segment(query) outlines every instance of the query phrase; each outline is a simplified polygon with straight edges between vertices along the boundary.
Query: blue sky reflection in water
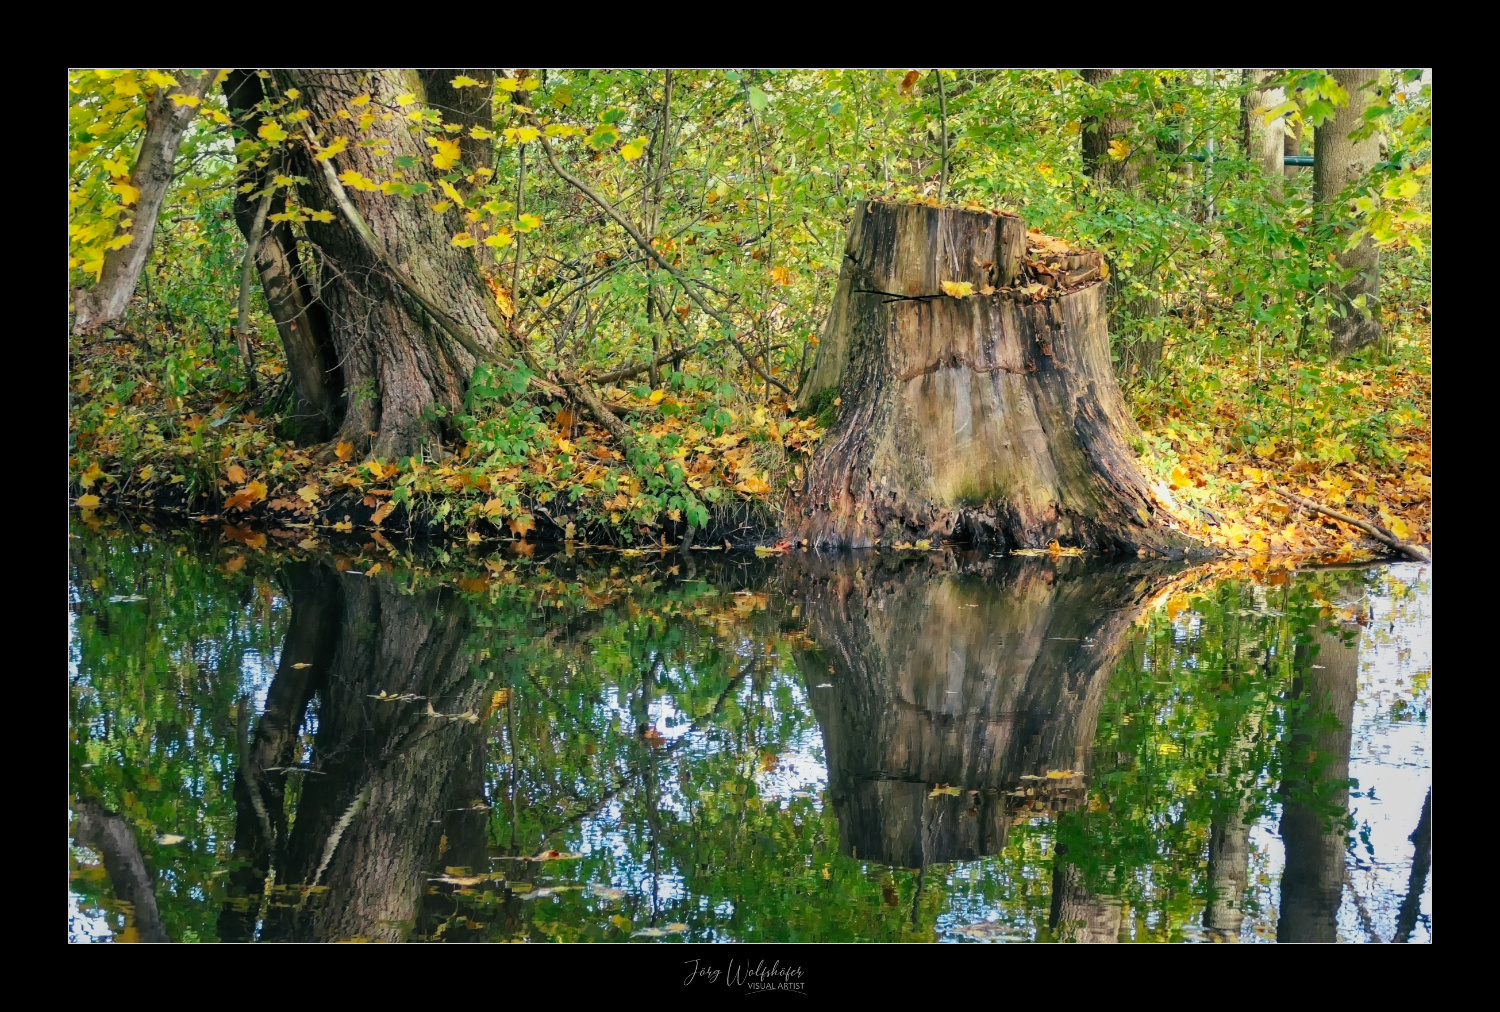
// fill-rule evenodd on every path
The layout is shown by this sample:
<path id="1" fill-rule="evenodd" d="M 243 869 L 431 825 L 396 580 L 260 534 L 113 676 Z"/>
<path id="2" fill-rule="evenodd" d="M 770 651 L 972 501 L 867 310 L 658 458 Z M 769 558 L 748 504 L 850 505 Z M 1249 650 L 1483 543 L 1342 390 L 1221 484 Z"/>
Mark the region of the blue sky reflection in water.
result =
<path id="1" fill-rule="evenodd" d="M 1131 563 L 884 553 L 836 562 L 691 554 L 301 556 L 211 535 L 172 537 L 78 527 L 70 543 L 71 786 L 69 931 L 71 940 L 801 940 L 805 941 L 1430 940 L 1430 845 L 1413 884 L 1414 836 L 1431 788 L 1431 568 L 1406 564 L 1254 577 Z"/>

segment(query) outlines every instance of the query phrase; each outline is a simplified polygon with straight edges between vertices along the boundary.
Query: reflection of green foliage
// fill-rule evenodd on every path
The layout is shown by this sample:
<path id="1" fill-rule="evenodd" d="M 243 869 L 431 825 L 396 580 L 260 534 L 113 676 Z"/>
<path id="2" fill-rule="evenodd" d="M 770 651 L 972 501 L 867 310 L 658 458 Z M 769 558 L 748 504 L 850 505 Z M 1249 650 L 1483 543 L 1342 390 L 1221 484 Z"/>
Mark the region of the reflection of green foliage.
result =
<path id="1" fill-rule="evenodd" d="M 1305 704 L 1290 697 L 1299 667 L 1312 662 L 1311 631 L 1329 624 L 1323 614 L 1348 574 L 1305 574 L 1274 588 L 1233 580 L 1218 583 L 1174 619 L 1157 611 L 1137 634 L 1110 683 L 1098 726 L 1089 808 L 1060 818 L 1056 836 L 1086 873 L 1091 891 L 1120 895 L 1132 906 L 1136 936 L 1180 941 L 1182 927 L 1199 916 L 1209 890 L 1205 865 L 1210 824 L 1240 811 L 1251 821 L 1271 810 L 1282 787 L 1284 732 Z M 1327 792 L 1342 784 L 1318 783 Z"/>
<path id="2" fill-rule="evenodd" d="M 156 872 L 162 919 L 173 940 L 214 940 L 215 896 L 234 827 L 232 788 L 237 753 L 235 707 L 258 656 L 270 665 L 284 637 L 286 610 L 253 564 L 227 577 L 202 555 L 172 542 L 142 538 L 128 531 L 108 537 L 91 535 L 80 526 L 71 551 L 73 628 L 70 640 L 70 792 L 92 798 L 132 820 L 148 866 Z M 93 906 L 110 906 L 106 883 L 95 871 L 83 866 L 72 887 Z M 165 833 L 186 837 L 176 845 L 159 845 L 154 840 Z M 110 596 L 142 595 L 142 601 L 109 603 Z"/>
<path id="3" fill-rule="evenodd" d="M 584 856 L 553 862 L 495 861 L 515 885 L 618 888 L 619 896 L 577 889 L 530 901 L 493 884 L 427 898 L 413 925 L 417 937 L 622 940 L 645 928 L 686 925 L 667 939 L 785 941 L 934 940 L 966 925 L 994 921 L 994 937 L 1047 937 L 1054 845 L 1064 843 L 1094 892 L 1119 895 L 1127 905 L 1126 930 L 1137 938 L 1178 938 L 1202 911 L 1208 889 L 1205 862 L 1209 826 L 1230 811 L 1253 819 L 1280 802 L 1288 727 L 1299 718 L 1291 689 L 1319 629 L 1335 626 L 1325 605 L 1346 593 L 1349 574 L 1303 574 L 1273 588 L 1225 580 L 1146 618 L 1124 652 L 1101 704 L 1087 806 L 1056 818 L 1018 813 L 1003 852 L 965 864 L 894 870 L 841 854 L 839 825 L 824 792 L 822 740 L 795 657 L 817 658 L 793 603 L 776 592 L 774 563 L 714 570 L 711 581 L 674 579 L 675 557 L 614 566 L 579 560 L 487 560 L 482 581 L 462 559 L 436 555 L 389 561 L 402 588 L 456 582 L 469 617 L 471 662 L 502 693 L 486 723 L 490 854 L 499 859 L 554 849 Z M 80 529 L 72 545 L 72 790 L 129 817 L 153 871 L 164 921 L 173 940 L 213 939 L 235 827 L 236 702 L 280 649 L 288 615 L 275 583 L 275 553 Z M 89 907 L 110 909 L 108 884 L 85 861 L 72 885 Z M 167 832 L 187 838 L 173 847 L 153 842 Z M 111 604 L 109 596 L 131 594 L 146 600 Z"/>

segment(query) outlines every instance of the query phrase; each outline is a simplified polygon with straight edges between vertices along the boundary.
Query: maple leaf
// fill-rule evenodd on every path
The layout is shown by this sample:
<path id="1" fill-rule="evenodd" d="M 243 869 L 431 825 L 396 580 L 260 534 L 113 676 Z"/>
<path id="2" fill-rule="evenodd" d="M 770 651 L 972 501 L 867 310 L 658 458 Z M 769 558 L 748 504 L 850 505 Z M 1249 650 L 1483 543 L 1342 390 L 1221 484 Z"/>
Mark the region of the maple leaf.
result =
<path id="1" fill-rule="evenodd" d="M 974 287 L 972 283 L 968 282 L 942 281 L 940 285 L 943 292 L 947 295 L 954 298 L 964 298 L 974 293 Z"/>
<path id="2" fill-rule="evenodd" d="M 534 529 L 535 524 L 533 515 L 527 513 L 522 513 L 510 519 L 507 524 L 512 533 L 519 537 L 524 537 L 527 532 Z"/>

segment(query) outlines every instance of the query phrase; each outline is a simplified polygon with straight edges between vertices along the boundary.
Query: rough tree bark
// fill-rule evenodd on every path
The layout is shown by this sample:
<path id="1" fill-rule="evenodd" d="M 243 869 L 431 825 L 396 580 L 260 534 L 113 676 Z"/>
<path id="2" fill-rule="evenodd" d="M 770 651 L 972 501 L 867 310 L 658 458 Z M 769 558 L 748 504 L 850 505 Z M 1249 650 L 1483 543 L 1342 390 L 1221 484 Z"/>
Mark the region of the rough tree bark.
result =
<path id="1" fill-rule="evenodd" d="M 447 421 L 460 411 L 476 358 L 393 275 L 393 268 L 414 283 L 422 298 L 452 320 L 482 354 L 489 354 L 500 340 L 487 309 L 490 297 L 476 258 L 449 242 L 463 228 L 460 208 L 450 208 L 445 217 L 431 213 L 426 202 L 347 187 L 346 195 L 369 228 L 377 248 L 373 251 L 342 211 L 335 190 L 305 145 L 292 147 L 293 173 L 308 180 L 297 187 L 302 205 L 335 214 L 332 223 L 306 222 L 307 237 L 320 252 L 323 270 L 322 291 L 347 391 L 345 415 L 338 437 L 387 460 L 437 446 L 452 432 Z M 406 92 L 422 93 L 422 84 L 415 71 L 306 70 L 278 72 L 276 79 L 283 91 L 296 87 L 316 126 L 340 123 L 336 113 L 357 95 L 369 93 L 373 109 L 400 111 L 395 97 Z M 440 173 L 431 162 L 432 151 L 398 113 L 387 119 L 378 116 L 360 139 L 385 141 L 387 153 L 377 154 L 374 147 L 354 142 L 332 158 L 336 172 L 355 171 L 370 179 L 389 179 L 397 158 L 411 158 L 407 182 L 425 181 L 437 191 Z M 323 139 L 332 141 L 331 126 Z"/>
<path id="2" fill-rule="evenodd" d="M 1279 116 L 1267 123 L 1263 115 L 1267 110 L 1276 108 L 1286 101 L 1284 87 L 1263 87 L 1277 72 L 1270 69 L 1246 69 L 1244 73 L 1246 82 L 1251 86 L 1242 99 L 1242 121 L 1243 142 L 1248 155 L 1260 163 L 1267 179 L 1268 188 L 1276 198 L 1280 198 L 1283 173 L 1286 129 L 1284 118 Z"/>
<path id="3" fill-rule="evenodd" d="M 147 108 L 145 131 L 128 183 L 139 192 L 130 214 L 132 241 L 121 248 L 107 251 L 98 281 L 90 288 L 74 292 L 74 334 L 94 333 L 123 314 L 150 253 L 157 220 L 171 182 L 179 143 L 202 99 L 219 74 L 219 69 L 206 69 L 195 79 L 180 71 L 185 80 L 172 88 L 158 87 Z M 178 105 L 172 96 L 182 96 L 193 101 Z"/>
<path id="4" fill-rule="evenodd" d="M 881 557 L 858 572 L 801 555 L 791 582 L 818 647 L 800 656 L 827 755 L 830 790 L 845 855 L 909 868 L 981 857 L 1003 849 L 1011 819 L 1078 804 L 1084 795 L 1083 777 L 1020 782 L 1020 777 L 1067 769 L 1086 775 L 1103 693 L 1134 618 L 1171 576 L 1162 562 L 1112 566 L 1064 558 L 1054 565 L 1027 560 L 986 558 L 959 565 L 932 555 L 919 560 Z M 1009 792 L 1034 784 L 1038 796 L 1018 802 Z M 957 795 L 933 792 L 939 785 L 959 789 Z"/>
<path id="5" fill-rule="evenodd" d="M 858 547 L 944 537 L 989 546 L 1044 547 L 1053 539 L 1094 552 L 1183 554 L 1201 548 L 1169 526 L 1126 444 L 1134 431 L 1111 368 L 1098 253 L 1030 253 L 1022 219 L 1000 213 L 872 201 L 860 204 L 851 227 L 835 300 L 799 405 L 811 411 L 839 399 L 838 416 L 786 507 L 790 530 L 819 547 Z M 974 296 L 948 297 L 942 282 L 972 283 Z M 1028 293 L 1017 286 L 1033 281 L 1044 287 Z"/>
<path id="6" fill-rule="evenodd" d="M 343 381 L 325 307 L 315 296 L 301 258 L 291 223 L 267 221 L 256 255 L 256 264 L 266 301 L 281 340 L 293 386 L 294 400 L 287 433 L 303 444 L 326 439 L 337 429 L 342 417 Z M 232 70 L 223 85 L 227 105 L 237 125 L 253 138 L 262 123 L 256 107 L 264 98 L 263 81 L 254 70 Z M 235 195 L 234 213 L 240 232 L 250 240 L 257 208 L 252 195 L 263 190 L 275 173 L 273 165 L 242 165 L 243 178 L 252 189 Z M 273 215 L 285 212 L 287 191 L 277 190 L 268 213 Z"/>
<path id="7" fill-rule="evenodd" d="M 290 835 L 278 849 L 276 882 L 286 894 L 266 911 L 263 940 L 327 941 L 354 937 L 387 941 L 402 940 L 420 915 L 428 875 L 446 865 L 484 866 L 486 809 L 473 807 L 484 795 L 484 736 L 481 724 L 488 684 L 472 675 L 467 648 L 468 612 L 445 599 L 446 590 L 404 594 L 388 581 L 348 577 L 324 567 L 309 576 L 324 583 L 323 589 L 302 593 L 303 603 L 315 606 L 306 623 L 299 623 L 295 601 L 287 653 L 327 667 L 318 681 L 318 728 L 312 758 Z M 268 759 L 285 739 L 282 719 L 272 721 L 269 706 L 253 754 Z M 294 650 L 294 637 L 311 622 L 318 622 L 316 641 Z M 240 819 L 240 834 L 261 835 L 253 817 Z M 326 614 L 329 602 L 340 600 L 340 614 Z M 378 699 L 382 693 L 415 699 Z M 302 694 L 289 684 L 287 698 Z"/>
<path id="8" fill-rule="evenodd" d="M 1296 647 L 1297 674 L 1291 692 L 1297 706 L 1287 737 L 1287 757 L 1283 764 L 1283 811 L 1280 827 L 1286 858 L 1281 883 L 1277 941 L 1282 942 L 1333 942 L 1337 940 L 1337 915 L 1343 892 L 1348 805 L 1348 777 L 1354 710 L 1358 689 L 1358 625 L 1344 623 L 1337 631 L 1316 630 L 1310 644 Z"/>
<path id="9" fill-rule="evenodd" d="M 1329 72 L 1350 96 L 1347 104 L 1336 108 L 1333 118 L 1314 129 L 1314 199 L 1325 219 L 1334 216 L 1331 205 L 1348 185 L 1358 180 L 1380 160 L 1379 132 L 1363 140 L 1353 140 L 1348 135 L 1363 123 L 1363 115 L 1379 72 L 1372 69 L 1334 69 Z M 1337 301 L 1343 315 L 1330 319 L 1333 352 L 1343 355 L 1377 342 L 1381 335 L 1379 296 L 1379 246 L 1368 235 L 1352 249 L 1339 253 L 1338 263 L 1341 268 L 1358 272 L 1338 295 Z M 1354 301 L 1363 295 L 1362 309 Z"/>

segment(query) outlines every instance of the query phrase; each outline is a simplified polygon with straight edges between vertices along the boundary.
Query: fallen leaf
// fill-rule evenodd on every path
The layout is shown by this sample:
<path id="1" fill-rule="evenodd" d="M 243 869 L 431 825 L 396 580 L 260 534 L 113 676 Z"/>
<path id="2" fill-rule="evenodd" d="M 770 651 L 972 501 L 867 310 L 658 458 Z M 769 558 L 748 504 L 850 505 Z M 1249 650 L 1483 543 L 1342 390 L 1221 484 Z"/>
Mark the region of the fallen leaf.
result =
<path id="1" fill-rule="evenodd" d="M 236 484 L 243 484 L 246 479 L 246 473 L 243 467 L 235 463 L 229 467 L 226 473 L 229 480 Z"/>
<path id="2" fill-rule="evenodd" d="M 965 282 L 944 281 L 940 283 L 941 290 L 947 295 L 954 298 L 963 298 L 974 294 L 974 287 L 972 283 Z"/>
<path id="3" fill-rule="evenodd" d="M 928 795 L 929 798 L 934 798 L 944 795 L 959 797 L 962 793 L 962 789 L 958 787 L 950 786 L 946 784 L 942 784 L 936 786 Z"/>

